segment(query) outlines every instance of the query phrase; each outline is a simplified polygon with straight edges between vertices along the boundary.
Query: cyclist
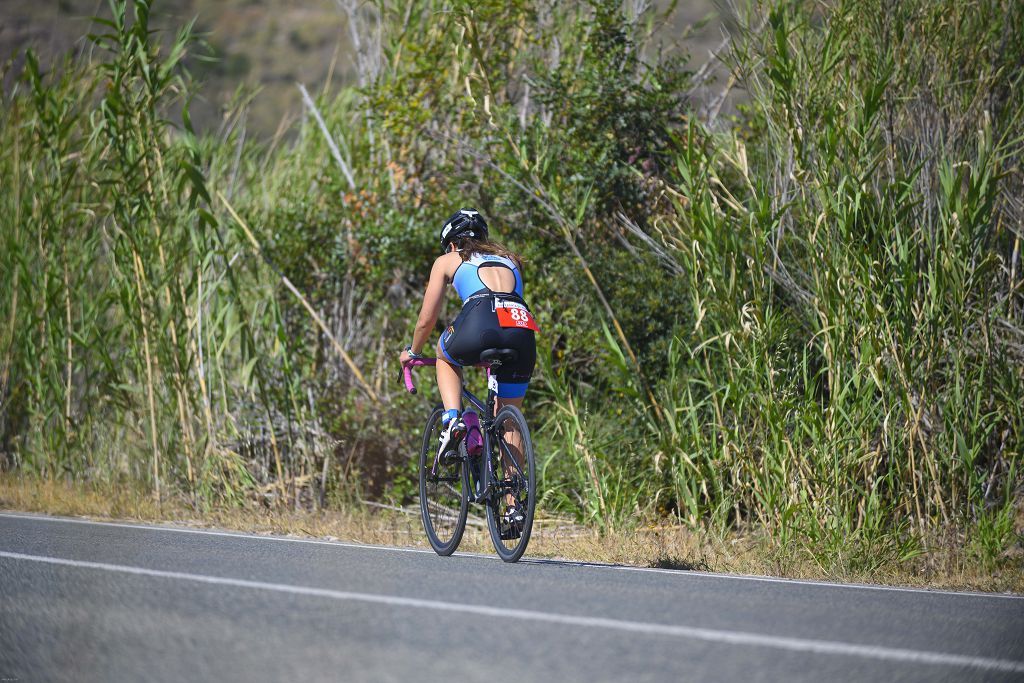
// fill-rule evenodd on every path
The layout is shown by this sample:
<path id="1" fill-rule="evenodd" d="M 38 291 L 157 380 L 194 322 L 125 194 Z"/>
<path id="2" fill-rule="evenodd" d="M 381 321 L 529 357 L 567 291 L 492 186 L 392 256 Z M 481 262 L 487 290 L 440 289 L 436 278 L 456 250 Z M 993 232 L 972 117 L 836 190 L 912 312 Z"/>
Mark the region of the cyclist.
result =
<path id="1" fill-rule="evenodd" d="M 400 357 L 402 364 L 420 357 L 439 316 L 447 284 L 452 284 L 463 302 L 461 312 L 442 334 L 437 345 L 436 377 L 444 408 L 439 448 L 443 453 L 464 424 L 460 418 L 462 403 L 462 367 L 479 364 L 481 351 L 493 348 L 514 349 L 519 355 L 514 363 L 496 368 L 495 375 L 498 382 L 497 408 L 507 405 L 521 407 L 536 361 L 535 332 L 537 328 L 523 298 L 522 261 L 519 256 L 489 238 L 487 223 L 475 209 L 463 208 L 456 212 L 443 224 L 440 234 L 441 255 L 434 261 L 411 344 L 407 345 Z M 509 509 L 508 522 L 515 525 L 522 522 L 522 514 L 513 504 Z"/>

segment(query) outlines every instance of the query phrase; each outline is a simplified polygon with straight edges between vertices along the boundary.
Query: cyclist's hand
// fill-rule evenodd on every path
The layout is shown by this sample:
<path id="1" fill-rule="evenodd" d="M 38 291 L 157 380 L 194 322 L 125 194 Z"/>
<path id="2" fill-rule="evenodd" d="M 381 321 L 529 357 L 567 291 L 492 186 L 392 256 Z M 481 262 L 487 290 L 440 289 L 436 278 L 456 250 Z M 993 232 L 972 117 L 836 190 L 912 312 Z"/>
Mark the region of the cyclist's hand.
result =
<path id="1" fill-rule="evenodd" d="M 412 359 L 410 355 L 408 350 L 403 350 L 400 355 L 400 362 L 403 367 L 407 365 Z"/>

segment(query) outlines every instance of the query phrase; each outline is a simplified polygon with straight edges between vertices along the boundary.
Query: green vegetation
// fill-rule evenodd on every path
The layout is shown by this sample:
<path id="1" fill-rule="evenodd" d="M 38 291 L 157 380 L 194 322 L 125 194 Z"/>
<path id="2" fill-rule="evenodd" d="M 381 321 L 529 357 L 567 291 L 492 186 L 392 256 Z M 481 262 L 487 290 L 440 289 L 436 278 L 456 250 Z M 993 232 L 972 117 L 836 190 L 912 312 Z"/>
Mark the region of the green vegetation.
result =
<path id="1" fill-rule="evenodd" d="M 0 110 L 0 235 L 0 444 L 5 468 L 42 477 L 145 487 L 202 509 L 254 499 L 269 506 L 336 507 L 373 497 L 408 503 L 412 458 L 427 403 L 395 384 L 397 352 L 408 339 L 442 219 L 459 205 L 476 205 L 526 261 L 527 293 L 541 325 L 540 366 L 527 405 L 543 468 L 542 508 L 616 534 L 641 520 L 674 519 L 719 536 L 738 531 L 760 534 L 780 567 L 797 557 L 832 575 L 872 575 L 948 544 L 988 572 L 1019 560 L 1024 512 L 1024 295 L 1021 275 L 1024 10 L 1012 0 L 886 2 L 770 0 L 740 16 L 724 58 L 748 97 L 738 116 L 722 120 L 716 103 L 693 101 L 701 77 L 645 45 L 661 17 L 612 0 L 560 3 L 435 0 L 419 3 L 376 2 L 349 17 L 366 38 L 354 52 L 361 86 L 310 101 L 318 113 L 298 123 L 294 142 L 252 143 L 242 134 L 243 107 L 230 113 L 221 136 L 197 135 L 188 123 L 190 31 L 160 50 L 147 30 L 148 3 L 135 0 L 96 30 L 93 62 L 68 62 L 44 75 L 30 57 Z"/>

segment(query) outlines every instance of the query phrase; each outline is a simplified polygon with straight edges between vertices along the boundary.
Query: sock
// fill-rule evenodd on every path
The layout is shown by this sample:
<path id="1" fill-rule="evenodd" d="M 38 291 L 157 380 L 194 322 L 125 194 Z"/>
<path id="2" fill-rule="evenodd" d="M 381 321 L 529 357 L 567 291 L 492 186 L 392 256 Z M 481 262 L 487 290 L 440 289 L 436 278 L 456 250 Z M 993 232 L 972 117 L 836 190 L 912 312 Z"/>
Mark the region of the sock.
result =
<path id="1" fill-rule="evenodd" d="M 447 426 L 451 421 L 459 416 L 459 410 L 455 409 L 449 409 L 443 414 L 442 419 L 443 426 Z"/>

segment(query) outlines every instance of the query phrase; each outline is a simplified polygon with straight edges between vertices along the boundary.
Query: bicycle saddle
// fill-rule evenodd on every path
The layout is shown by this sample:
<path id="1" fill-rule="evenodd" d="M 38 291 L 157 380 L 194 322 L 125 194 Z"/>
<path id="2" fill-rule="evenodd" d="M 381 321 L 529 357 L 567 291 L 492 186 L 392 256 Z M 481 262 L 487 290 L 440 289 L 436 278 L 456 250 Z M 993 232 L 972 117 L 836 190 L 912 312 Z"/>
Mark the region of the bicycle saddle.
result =
<path id="1" fill-rule="evenodd" d="M 492 348 L 481 351 L 480 358 L 481 363 L 492 367 L 496 367 L 513 363 L 518 359 L 518 353 L 515 349 L 499 348 Z"/>

